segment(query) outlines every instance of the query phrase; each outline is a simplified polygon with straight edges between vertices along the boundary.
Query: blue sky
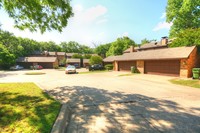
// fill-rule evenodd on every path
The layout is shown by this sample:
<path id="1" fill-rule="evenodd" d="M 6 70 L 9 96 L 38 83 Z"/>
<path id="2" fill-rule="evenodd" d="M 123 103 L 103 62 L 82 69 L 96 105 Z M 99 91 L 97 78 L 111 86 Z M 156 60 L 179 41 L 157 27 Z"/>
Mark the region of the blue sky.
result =
<path id="1" fill-rule="evenodd" d="M 95 43 L 97 45 L 115 41 L 118 37 L 127 36 L 134 40 L 136 43 L 140 43 L 142 39 L 146 38 L 152 40 L 150 39 L 155 39 L 159 40 L 163 36 L 168 36 L 169 32 L 169 29 L 172 24 L 166 23 L 165 10 L 167 4 L 167 0 L 72 0 L 71 2 L 74 12 L 74 17 L 70 19 L 67 27 L 63 29 L 62 33 L 55 31 L 47 32 L 42 35 L 38 32 L 39 33 L 32 33 L 27 30 L 23 31 L 13 28 L 13 20 L 2 10 L 0 10 L 1 17 L 0 22 L 2 25 L 2 29 L 9 31 L 13 33 L 17 36 L 25 37 L 37 40 L 38 41 L 53 41 L 57 43 L 64 41 L 77 41 L 78 43 L 87 45 L 93 47 Z"/>

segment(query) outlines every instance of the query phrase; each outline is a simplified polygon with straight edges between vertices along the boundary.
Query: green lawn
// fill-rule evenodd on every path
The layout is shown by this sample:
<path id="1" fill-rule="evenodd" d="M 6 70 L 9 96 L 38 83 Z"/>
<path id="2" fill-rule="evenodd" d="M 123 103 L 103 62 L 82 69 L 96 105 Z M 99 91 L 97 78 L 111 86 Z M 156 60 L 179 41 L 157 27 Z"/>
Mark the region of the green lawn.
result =
<path id="1" fill-rule="evenodd" d="M 178 79 L 174 79 L 169 81 L 172 83 L 181 85 L 188 86 L 198 88 L 200 88 L 200 81 L 198 80 L 184 80 Z"/>
<path id="2" fill-rule="evenodd" d="M 33 83 L 0 83 L 0 132 L 9 132 L 9 133 L 13 132 L 22 133 L 20 132 L 27 133 L 49 133 L 56 118 L 59 112 L 61 105 L 60 103 L 56 101 L 45 93 L 37 86 Z"/>
<path id="3" fill-rule="evenodd" d="M 41 72 L 28 72 L 24 74 L 27 75 L 42 75 L 47 73 Z"/>
<path id="4" fill-rule="evenodd" d="M 128 73 L 126 74 L 121 74 L 117 76 L 132 76 L 138 73 Z"/>
<path id="5" fill-rule="evenodd" d="M 105 70 L 101 70 L 89 71 L 89 70 L 85 72 L 80 72 L 77 74 L 91 74 L 98 73 L 109 72 L 111 71 Z"/>

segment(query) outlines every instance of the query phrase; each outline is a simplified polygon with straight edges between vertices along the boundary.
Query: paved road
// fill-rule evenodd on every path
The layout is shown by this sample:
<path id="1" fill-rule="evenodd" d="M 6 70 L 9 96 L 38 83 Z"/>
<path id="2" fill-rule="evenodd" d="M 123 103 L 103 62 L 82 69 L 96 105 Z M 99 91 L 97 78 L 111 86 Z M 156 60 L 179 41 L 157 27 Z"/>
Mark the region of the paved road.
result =
<path id="1" fill-rule="evenodd" d="M 5 72 L 0 72 L 0 82 L 34 82 L 49 93 L 51 95 L 63 103 L 67 103 L 71 109 L 70 122 L 66 129 L 69 132 L 124 132 L 174 132 L 187 133 L 189 132 L 200 133 L 200 89 L 175 85 L 168 82 L 172 77 L 149 75 L 144 75 L 140 74 L 132 76 L 126 76 L 122 77 L 118 76 L 123 72 L 111 72 L 91 74 L 75 74 L 65 75 L 63 71 L 51 70 L 41 70 L 47 73 L 45 75 L 33 76 L 23 75 L 27 71 Z"/>

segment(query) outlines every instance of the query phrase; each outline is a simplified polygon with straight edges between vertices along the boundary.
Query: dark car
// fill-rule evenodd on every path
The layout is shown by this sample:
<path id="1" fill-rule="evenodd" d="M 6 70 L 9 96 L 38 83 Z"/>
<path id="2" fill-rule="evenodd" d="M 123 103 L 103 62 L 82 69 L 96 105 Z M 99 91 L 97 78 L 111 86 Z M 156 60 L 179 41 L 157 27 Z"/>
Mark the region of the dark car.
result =
<path id="1" fill-rule="evenodd" d="M 103 70 L 105 68 L 100 64 L 95 64 L 93 65 L 92 65 L 89 67 L 89 71 L 98 70 Z"/>

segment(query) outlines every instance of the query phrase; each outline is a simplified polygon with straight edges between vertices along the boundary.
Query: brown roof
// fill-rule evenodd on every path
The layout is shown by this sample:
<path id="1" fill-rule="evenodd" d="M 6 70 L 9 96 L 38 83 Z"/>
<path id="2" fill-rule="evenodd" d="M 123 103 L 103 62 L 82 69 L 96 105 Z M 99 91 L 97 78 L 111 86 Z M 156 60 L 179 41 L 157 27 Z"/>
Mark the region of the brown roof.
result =
<path id="1" fill-rule="evenodd" d="M 102 60 L 105 62 L 112 62 L 118 58 L 119 57 L 121 56 L 108 56 L 110 57 L 106 57 L 106 58 Z"/>
<path id="2" fill-rule="evenodd" d="M 142 51 L 130 53 L 126 53 L 122 55 L 117 57 L 117 59 L 115 56 L 114 60 L 118 61 L 135 60 L 153 60 L 170 59 L 181 59 L 188 58 L 191 52 L 194 50 L 195 46 L 191 46 L 193 47 L 184 47 L 168 48 L 152 50 Z"/>
<path id="3" fill-rule="evenodd" d="M 89 59 L 83 59 L 83 63 L 89 63 Z"/>
<path id="4" fill-rule="evenodd" d="M 17 60 L 17 62 L 55 62 L 57 58 L 58 57 L 19 57 Z"/>
<path id="5" fill-rule="evenodd" d="M 68 59 L 67 58 L 67 62 L 71 63 L 69 62 L 76 63 L 80 63 L 80 59 L 72 58 Z"/>
<path id="6" fill-rule="evenodd" d="M 65 52 L 57 52 L 57 55 L 65 55 Z M 56 55 L 56 52 L 48 52 L 50 56 L 51 55 Z"/>
<path id="7" fill-rule="evenodd" d="M 169 45 L 167 44 L 162 45 L 161 42 L 150 42 L 152 43 L 148 43 L 144 44 L 139 47 L 139 46 L 134 48 L 135 50 L 139 50 L 142 49 L 140 50 L 144 49 L 157 48 L 163 47 L 167 47 Z M 130 48 L 129 48 L 125 50 L 124 53 L 130 53 Z"/>
<path id="8" fill-rule="evenodd" d="M 77 53 L 66 53 L 67 56 L 72 56 Z"/>

